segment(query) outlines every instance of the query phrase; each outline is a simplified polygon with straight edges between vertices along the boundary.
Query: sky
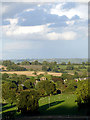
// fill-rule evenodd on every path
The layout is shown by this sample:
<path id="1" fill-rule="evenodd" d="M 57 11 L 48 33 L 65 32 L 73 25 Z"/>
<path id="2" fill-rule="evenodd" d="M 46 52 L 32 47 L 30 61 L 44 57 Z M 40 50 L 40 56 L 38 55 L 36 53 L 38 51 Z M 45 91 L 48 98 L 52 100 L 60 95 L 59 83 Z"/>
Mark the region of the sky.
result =
<path id="1" fill-rule="evenodd" d="M 1 27 L 2 25 L 2 59 L 19 59 L 46 58 L 87 58 L 88 56 L 88 5 L 87 3 L 69 2 L 49 3 L 34 3 L 28 2 L 30 3 L 24 2 L 20 3 L 14 2 L 6 2 L 2 3 L 2 12 L 0 13 L 2 16 L 2 24 L 0 24 Z"/>

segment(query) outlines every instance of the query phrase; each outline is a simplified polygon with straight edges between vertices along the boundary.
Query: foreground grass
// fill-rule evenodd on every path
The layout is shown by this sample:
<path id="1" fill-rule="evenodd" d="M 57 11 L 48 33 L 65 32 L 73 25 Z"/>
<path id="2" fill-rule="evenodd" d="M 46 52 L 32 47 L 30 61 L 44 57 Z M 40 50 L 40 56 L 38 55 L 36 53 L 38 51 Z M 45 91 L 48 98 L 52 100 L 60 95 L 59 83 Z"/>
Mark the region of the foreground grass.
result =
<path id="1" fill-rule="evenodd" d="M 75 103 L 76 97 L 74 94 L 60 94 L 58 95 L 53 96 L 42 98 L 40 99 L 39 104 L 40 105 L 39 110 L 42 115 L 62 115 L 60 116 L 65 115 L 72 115 L 70 116 L 75 115 L 86 115 L 86 112 L 82 110 L 78 111 L 78 107 L 76 101 Z"/>
<path id="2" fill-rule="evenodd" d="M 63 116 L 71 115 L 69 116 L 77 115 L 75 116 L 82 115 L 86 115 L 86 112 L 82 110 L 78 111 L 78 107 L 76 101 L 75 103 L 76 97 L 74 94 L 58 94 L 60 95 L 55 95 L 48 97 L 50 96 L 44 97 L 42 97 L 39 101 L 39 111 L 38 115 L 42 115 L 40 116 L 47 115 L 45 116 L 50 115 L 57 115 L 62 116 L 65 115 Z M 15 104 L 12 106 L 10 105 L 12 104 L 2 104 L 2 111 L 3 115 L 8 114 L 10 112 L 14 112 L 15 114 L 15 116 L 19 116 L 19 117 L 23 115 L 19 115 L 21 114 L 17 112 L 17 108 Z"/>

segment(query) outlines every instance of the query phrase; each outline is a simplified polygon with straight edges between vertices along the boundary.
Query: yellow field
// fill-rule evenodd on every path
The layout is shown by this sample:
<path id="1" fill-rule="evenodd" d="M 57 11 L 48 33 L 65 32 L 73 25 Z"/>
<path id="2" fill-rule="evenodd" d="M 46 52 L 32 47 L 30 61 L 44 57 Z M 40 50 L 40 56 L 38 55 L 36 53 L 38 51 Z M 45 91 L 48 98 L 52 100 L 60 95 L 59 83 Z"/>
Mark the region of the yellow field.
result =
<path id="1" fill-rule="evenodd" d="M 2 67 L 6 70 L 7 67 L 6 67 L 2 65 L 0 65 L 0 70 Z"/>
<path id="2" fill-rule="evenodd" d="M 0 72 L 1 73 L 14 74 L 15 73 L 19 75 L 23 75 L 32 76 L 37 76 L 33 74 L 35 72 L 33 71 L 2 71 L 4 72 Z M 51 72 L 47 72 L 47 74 L 55 76 L 61 76 L 63 74 L 61 73 L 57 73 Z M 36 71 L 37 75 L 44 74 L 46 73 L 44 72 L 37 72 Z"/>

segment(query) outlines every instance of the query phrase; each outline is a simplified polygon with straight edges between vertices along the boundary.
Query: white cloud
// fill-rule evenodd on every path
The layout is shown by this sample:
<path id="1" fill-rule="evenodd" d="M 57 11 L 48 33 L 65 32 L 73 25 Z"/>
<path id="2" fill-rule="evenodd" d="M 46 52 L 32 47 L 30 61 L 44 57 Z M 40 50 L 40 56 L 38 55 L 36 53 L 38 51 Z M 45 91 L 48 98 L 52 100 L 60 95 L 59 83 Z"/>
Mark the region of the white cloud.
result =
<path id="1" fill-rule="evenodd" d="M 41 4 L 38 4 L 37 7 L 41 7 Z"/>
<path id="2" fill-rule="evenodd" d="M 24 12 L 28 12 L 33 11 L 36 9 L 25 9 Z"/>
<path id="3" fill-rule="evenodd" d="M 3 26 L 3 31 L 7 36 L 11 36 L 22 35 L 26 35 L 31 34 L 44 32 L 48 32 L 49 30 L 48 26 L 49 24 L 37 26 L 14 26 L 11 24 L 12 25 Z"/>
<path id="4" fill-rule="evenodd" d="M 66 21 L 66 24 L 68 25 L 72 25 L 76 22 L 73 20 L 71 21 Z"/>
<path id="5" fill-rule="evenodd" d="M 17 25 L 15 26 L 11 25 L 3 26 L 3 36 L 6 36 L 7 38 L 21 40 L 19 39 L 23 40 L 21 39 L 26 40 L 24 39 L 33 40 L 74 40 L 76 38 L 77 34 L 75 32 L 66 30 L 67 31 L 56 33 L 58 32 L 53 32 L 53 30 L 47 26 L 51 25 L 49 24 L 45 24 L 47 25 L 32 26 L 17 26 Z"/>
<path id="6" fill-rule="evenodd" d="M 82 19 L 88 19 L 88 4 L 80 4 L 78 5 L 74 8 L 72 8 L 68 10 L 62 8 L 62 6 L 66 3 L 62 4 L 63 3 L 56 5 L 52 8 L 51 8 L 50 12 L 51 14 L 55 14 L 59 16 L 61 16 L 65 15 L 66 16 L 70 19 L 74 16 L 77 15 Z"/>
<path id="7" fill-rule="evenodd" d="M 50 41 L 51 40 L 74 40 L 76 38 L 77 34 L 74 32 L 70 31 L 69 32 L 55 33 L 56 32 L 48 33 L 47 36 Z"/>
<path id="8" fill-rule="evenodd" d="M 10 25 L 16 25 L 18 22 L 18 18 L 13 19 L 9 18 L 8 18 L 3 21 L 9 21 L 10 23 Z"/>

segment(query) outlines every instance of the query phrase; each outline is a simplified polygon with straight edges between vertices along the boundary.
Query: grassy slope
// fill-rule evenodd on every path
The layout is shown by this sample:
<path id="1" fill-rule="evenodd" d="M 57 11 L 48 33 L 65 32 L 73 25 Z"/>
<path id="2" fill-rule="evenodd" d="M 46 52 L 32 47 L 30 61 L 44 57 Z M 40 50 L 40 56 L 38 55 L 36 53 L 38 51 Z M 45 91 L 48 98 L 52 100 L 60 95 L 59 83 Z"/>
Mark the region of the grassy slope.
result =
<path id="1" fill-rule="evenodd" d="M 41 98 L 39 101 L 39 109 L 40 115 L 61 115 L 59 116 L 66 115 L 85 115 L 85 111 L 78 111 L 77 103 L 75 103 L 76 96 L 73 94 L 61 94 L 59 95 L 55 95 L 48 97 Z M 8 112 L 9 111 L 16 111 L 17 109 L 18 108 L 14 105 L 13 104 L 12 108 L 10 104 L 3 104 L 2 111 L 4 113 Z"/>
<path id="2" fill-rule="evenodd" d="M 44 115 L 85 115 L 84 113 L 82 114 L 82 111 L 79 111 L 78 113 L 78 107 L 76 101 L 75 103 L 76 96 L 73 94 L 61 94 L 59 95 L 51 96 L 49 100 L 49 97 L 44 98 L 40 99 L 39 104 L 40 102 L 40 109 L 39 107 L 40 112 Z M 50 101 L 50 105 L 49 103 Z"/>

